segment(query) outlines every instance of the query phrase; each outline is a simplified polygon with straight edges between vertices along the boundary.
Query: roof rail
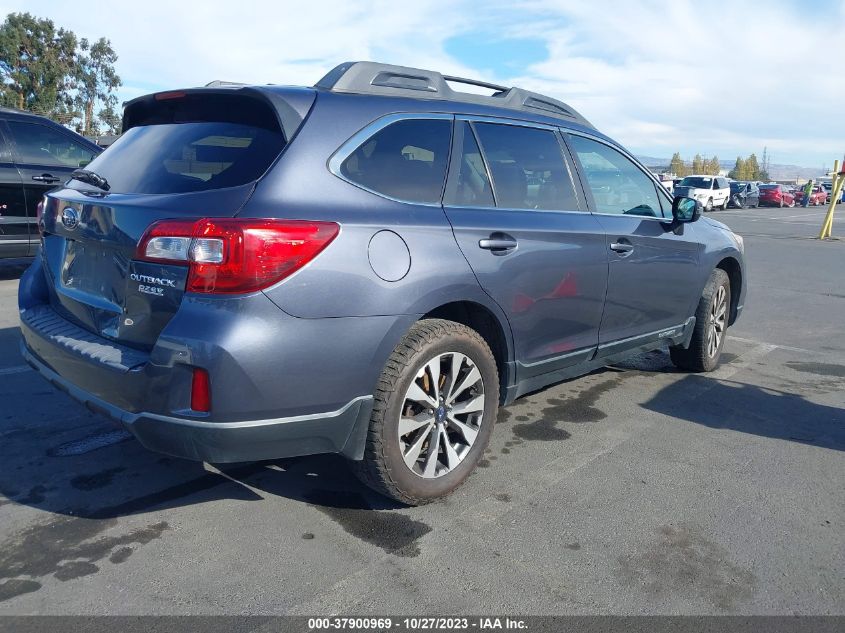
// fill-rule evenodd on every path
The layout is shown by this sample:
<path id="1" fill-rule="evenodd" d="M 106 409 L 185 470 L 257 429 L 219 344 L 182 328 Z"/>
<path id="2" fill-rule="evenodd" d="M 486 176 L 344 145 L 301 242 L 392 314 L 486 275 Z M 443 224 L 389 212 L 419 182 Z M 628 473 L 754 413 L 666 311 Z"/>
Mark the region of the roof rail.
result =
<path id="1" fill-rule="evenodd" d="M 327 73 L 314 87 L 334 92 L 409 97 L 424 99 L 456 101 L 507 108 L 527 112 L 538 112 L 546 116 L 575 122 L 588 127 L 593 127 L 586 119 L 570 106 L 556 99 L 520 88 L 503 86 L 477 80 L 444 75 L 435 71 L 371 62 L 343 62 Z M 448 83 L 463 84 L 487 88 L 495 92 L 491 95 L 482 95 L 455 90 Z"/>

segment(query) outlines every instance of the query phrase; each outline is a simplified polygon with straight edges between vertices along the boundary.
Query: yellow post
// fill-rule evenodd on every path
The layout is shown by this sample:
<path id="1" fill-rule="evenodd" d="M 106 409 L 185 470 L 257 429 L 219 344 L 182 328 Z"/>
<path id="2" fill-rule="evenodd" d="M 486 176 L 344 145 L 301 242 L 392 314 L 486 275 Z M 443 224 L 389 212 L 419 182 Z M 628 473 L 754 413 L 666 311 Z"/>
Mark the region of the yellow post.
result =
<path id="1" fill-rule="evenodd" d="M 833 220 L 836 204 L 840 197 L 845 179 L 845 174 L 839 173 L 839 160 L 835 160 L 834 165 L 830 205 L 824 221 L 821 231 L 819 235 L 819 239 L 823 239 L 831 237 Z"/>

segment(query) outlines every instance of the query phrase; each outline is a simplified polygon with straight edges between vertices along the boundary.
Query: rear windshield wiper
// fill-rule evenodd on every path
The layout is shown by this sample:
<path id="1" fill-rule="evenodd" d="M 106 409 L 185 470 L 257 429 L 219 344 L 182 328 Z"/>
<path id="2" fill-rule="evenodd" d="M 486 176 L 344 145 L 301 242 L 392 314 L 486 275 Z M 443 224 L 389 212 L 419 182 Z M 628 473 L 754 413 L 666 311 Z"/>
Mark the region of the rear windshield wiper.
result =
<path id="1" fill-rule="evenodd" d="M 106 178 L 103 177 L 92 171 L 81 169 L 76 169 L 71 174 L 71 178 L 94 186 L 104 191 L 110 191 L 110 186 Z"/>

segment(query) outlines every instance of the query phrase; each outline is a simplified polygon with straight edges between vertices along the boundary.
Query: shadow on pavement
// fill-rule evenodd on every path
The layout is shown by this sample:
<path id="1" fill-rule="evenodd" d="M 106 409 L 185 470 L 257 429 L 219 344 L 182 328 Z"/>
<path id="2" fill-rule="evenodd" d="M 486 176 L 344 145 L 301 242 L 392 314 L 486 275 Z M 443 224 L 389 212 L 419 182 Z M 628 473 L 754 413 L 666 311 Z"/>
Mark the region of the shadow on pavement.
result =
<path id="1" fill-rule="evenodd" d="M 791 441 L 840 451 L 845 450 L 845 409 L 817 404 L 798 394 L 732 381 L 717 381 L 702 375 L 689 375 L 663 389 L 642 406 L 646 409 L 713 428 L 726 429 L 777 439 Z"/>
<path id="2" fill-rule="evenodd" d="M 33 372 L 0 377 L 0 464 L 0 491 L 8 500 L 0 498 L 0 506 L 14 502 L 58 514 L 89 519 L 102 520 L 220 500 L 261 501 L 264 496 L 277 496 L 309 504 L 327 513 L 396 509 L 402 507 L 360 485 L 341 456 L 323 455 L 244 464 L 223 465 L 209 471 L 203 464 L 164 456 L 147 451 L 128 432 L 91 413 L 51 387 Z M 721 428 L 845 451 L 845 410 L 813 403 L 799 395 L 694 375 L 683 375 L 643 405 L 646 409 L 713 428 Z M 654 373 L 675 372 L 665 352 L 653 352 L 604 371 Z M 0 332 L 0 337 L 15 336 L 12 328 Z"/>

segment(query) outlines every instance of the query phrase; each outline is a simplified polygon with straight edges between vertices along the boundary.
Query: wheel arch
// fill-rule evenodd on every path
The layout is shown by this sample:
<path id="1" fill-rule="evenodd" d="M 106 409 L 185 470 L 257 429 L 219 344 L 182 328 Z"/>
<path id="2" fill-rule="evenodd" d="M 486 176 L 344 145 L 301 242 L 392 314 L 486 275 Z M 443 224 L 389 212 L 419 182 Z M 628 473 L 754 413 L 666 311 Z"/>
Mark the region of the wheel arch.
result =
<path id="1" fill-rule="evenodd" d="M 425 313 L 420 319 L 438 318 L 461 323 L 477 331 L 491 348 L 499 374 L 500 390 L 500 400 L 504 400 L 507 388 L 514 381 L 513 356 L 513 347 L 511 337 L 510 328 L 503 315 L 499 315 L 489 307 L 475 301 L 461 300 L 443 304 Z"/>
<path id="2" fill-rule="evenodd" d="M 720 260 L 715 267 L 724 271 L 729 277 L 731 293 L 730 314 L 728 325 L 733 325 L 737 317 L 737 309 L 742 287 L 743 279 L 743 273 L 742 268 L 738 260 L 732 256 L 727 256 Z"/>

